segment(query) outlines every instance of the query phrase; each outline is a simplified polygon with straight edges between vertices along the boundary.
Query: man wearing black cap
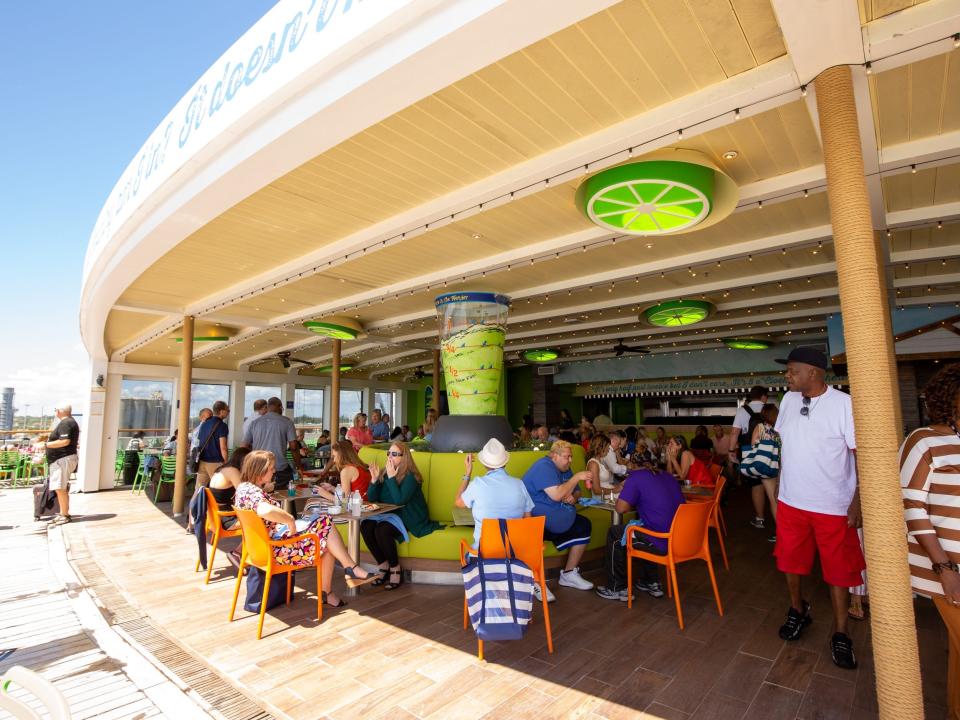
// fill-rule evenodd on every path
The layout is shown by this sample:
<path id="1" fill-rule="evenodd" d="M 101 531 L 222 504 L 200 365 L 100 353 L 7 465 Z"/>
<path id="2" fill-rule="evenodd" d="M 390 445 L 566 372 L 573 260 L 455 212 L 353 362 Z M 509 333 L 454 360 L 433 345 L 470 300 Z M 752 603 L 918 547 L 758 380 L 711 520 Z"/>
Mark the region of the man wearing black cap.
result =
<path id="1" fill-rule="evenodd" d="M 830 585 L 834 619 L 831 642 L 832 660 L 841 668 L 854 669 L 857 665 L 851 641 L 846 632 L 850 588 L 861 584 L 861 573 L 865 565 L 856 528 L 861 524 L 855 453 L 856 445 L 850 396 L 825 384 L 827 358 L 815 348 L 797 347 L 781 363 L 787 365 L 786 376 L 789 392 L 784 396 L 775 428 L 782 438 L 780 488 L 778 497 L 776 555 L 778 569 L 785 573 L 791 601 L 786 621 L 778 632 L 784 640 L 796 640 L 812 620 L 809 603 L 802 598 L 801 577 L 810 573 L 815 553 L 819 553 L 824 580 Z"/>

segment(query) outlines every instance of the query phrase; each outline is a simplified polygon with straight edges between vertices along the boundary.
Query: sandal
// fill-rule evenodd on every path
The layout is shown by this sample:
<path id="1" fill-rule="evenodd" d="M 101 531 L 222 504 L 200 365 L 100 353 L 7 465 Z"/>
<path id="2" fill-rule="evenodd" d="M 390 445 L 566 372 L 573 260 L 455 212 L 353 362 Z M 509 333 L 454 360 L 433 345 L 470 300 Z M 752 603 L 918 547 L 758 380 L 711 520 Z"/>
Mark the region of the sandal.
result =
<path id="1" fill-rule="evenodd" d="M 337 609 L 347 606 L 347 602 L 341 598 L 338 597 L 339 603 L 335 605 L 327 601 L 328 593 L 324 591 L 322 594 L 322 601 L 324 605 Z"/>
<path id="2" fill-rule="evenodd" d="M 374 582 L 380 575 L 369 574 L 365 577 L 360 577 L 355 573 L 359 565 L 355 565 L 344 569 L 346 583 L 348 587 L 353 588 Z"/>
<path id="3" fill-rule="evenodd" d="M 402 569 L 398 567 L 397 569 L 391 568 L 389 572 L 390 581 L 383 585 L 384 590 L 391 591 L 400 587 L 403 583 L 403 578 Z M 398 578 L 394 583 L 394 577 Z"/>
<path id="4" fill-rule="evenodd" d="M 386 583 L 389 572 L 389 568 L 378 568 L 379 575 L 371 584 L 374 586 L 378 586 L 382 585 Z"/>
<path id="5" fill-rule="evenodd" d="M 865 619 L 866 615 L 865 609 L 863 607 L 859 608 L 860 609 L 851 606 L 848 610 L 848 617 L 854 620 L 861 621 Z"/>

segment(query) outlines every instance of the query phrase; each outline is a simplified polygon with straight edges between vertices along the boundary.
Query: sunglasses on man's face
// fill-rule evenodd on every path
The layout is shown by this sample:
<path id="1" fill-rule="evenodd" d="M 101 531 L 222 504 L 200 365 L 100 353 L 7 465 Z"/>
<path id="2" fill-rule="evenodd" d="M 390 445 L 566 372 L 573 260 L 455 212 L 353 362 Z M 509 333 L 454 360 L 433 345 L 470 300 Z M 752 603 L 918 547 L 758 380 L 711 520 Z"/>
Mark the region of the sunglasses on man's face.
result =
<path id="1" fill-rule="evenodd" d="M 402 457 L 404 453 L 397 451 L 390 451 L 386 454 L 391 457 Z"/>
<path id="2" fill-rule="evenodd" d="M 801 416 L 808 417 L 810 413 L 811 398 L 807 397 L 802 397 L 803 406 L 800 410 Z"/>

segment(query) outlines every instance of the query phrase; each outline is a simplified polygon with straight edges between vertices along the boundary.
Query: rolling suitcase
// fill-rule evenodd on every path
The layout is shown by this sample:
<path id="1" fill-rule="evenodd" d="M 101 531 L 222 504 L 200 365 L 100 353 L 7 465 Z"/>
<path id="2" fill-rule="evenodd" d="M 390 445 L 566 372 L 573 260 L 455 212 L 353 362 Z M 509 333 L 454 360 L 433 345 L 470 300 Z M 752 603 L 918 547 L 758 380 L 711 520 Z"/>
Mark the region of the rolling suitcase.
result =
<path id="1" fill-rule="evenodd" d="M 41 516 L 58 514 L 60 512 L 58 500 L 55 492 L 49 491 L 49 482 L 46 481 L 42 483 L 33 485 L 34 515 L 34 521 L 40 520 Z"/>

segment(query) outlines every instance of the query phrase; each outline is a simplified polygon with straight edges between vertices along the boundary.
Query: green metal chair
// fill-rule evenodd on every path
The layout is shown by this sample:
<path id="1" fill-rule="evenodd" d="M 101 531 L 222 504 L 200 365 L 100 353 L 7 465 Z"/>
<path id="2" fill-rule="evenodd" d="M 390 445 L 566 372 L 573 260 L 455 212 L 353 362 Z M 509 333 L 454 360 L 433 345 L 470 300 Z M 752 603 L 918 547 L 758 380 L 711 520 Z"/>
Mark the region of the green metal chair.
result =
<path id="1" fill-rule="evenodd" d="M 115 482 L 121 481 L 123 476 L 123 470 L 125 451 L 121 450 L 116 450 L 115 467 Z"/>
<path id="2" fill-rule="evenodd" d="M 172 455 L 163 455 L 160 457 L 161 465 L 161 470 L 155 493 L 155 505 L 157 502 L 160 488 L 163 483 L 174 483 L 176 472 L 176 457 Z"/>
<path id="3" fill-rule="evenodd" d="M 17 487 L 20 468 L 20 453 L 17 451 L 5 451 L 0 453 L 0 479 L 7 479 L 11 481 L 13 487 Z"/>
<path id="4" fill-rule="evenodd" d="M 146 469 L 144 465 L 146 458 L 145 454 L 139 451 L 138 456 L 138 465 L 132 488 L 132 494 L 142 493 L 146 480 Z"/>

